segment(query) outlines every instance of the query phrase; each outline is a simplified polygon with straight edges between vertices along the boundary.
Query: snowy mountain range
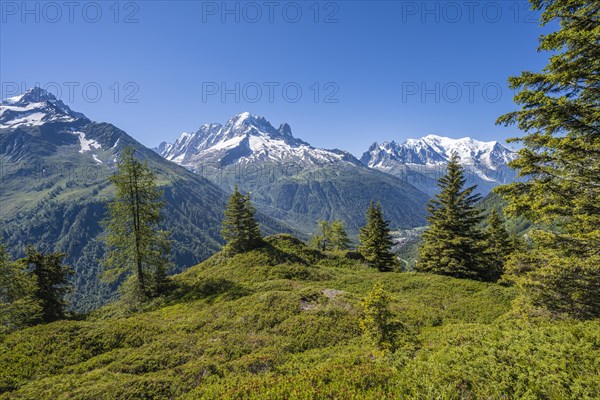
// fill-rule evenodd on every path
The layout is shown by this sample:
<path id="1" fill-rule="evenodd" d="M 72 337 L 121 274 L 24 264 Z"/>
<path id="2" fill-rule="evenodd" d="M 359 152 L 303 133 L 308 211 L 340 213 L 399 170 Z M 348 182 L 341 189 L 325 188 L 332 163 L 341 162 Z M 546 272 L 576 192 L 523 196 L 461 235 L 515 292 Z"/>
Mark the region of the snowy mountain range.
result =
<path id="1" fill-rule="evenodd" d="M 81 118 L 86 118 L 83 114 L 72 111 L 69 107 L 50 93 L 38 87 L 34 87 L 23 94 L 0 101 L 0 129 L 7 128 L 15 128 L 21 126 L 39 126 L 47 123 L 58 122 L 72 122 Z"/>
<path id="2" fill-rule="evenodd" d="M 427 193 L 432 194 L 437 191 L 437 179 L 445 173 L 445 166 L 453 152 L 457 153 L 466 171 L 468 181 L 477 185 L 480 192 L 484 194 L 495 186 L 515 180 L 515 173 L 506 165 L 517 156 L 514 151 L 495 141 L 485 142 L 469 138 L 453 139 L 432 134 L 419 139 L 410 139 L 401 144 L 394 142 L 374 143 L 363 155 L 359 161 L 349 153 L 339 150 L 328 150 L 316 148 L 292 135 L 290 126 L 285 122 L 276 130 L 265 118 L 245 112 L 232 118 L 224 125 L 214 123 L 202 125 L 199 130 L 193 133 L 184 132 L 172 145 L 163 141 L 155 151 L 165 158 L 198 173 L 206 173 L 206 165 L 219 170 L 251 164 L 263 165 L 267 163 L 294 165 L 297 171 L 343 162 L 375 169 L 398 177 Z"/>
<path id="3" fill-rule="evenodd" d="M 210 180 L 226 191 L 230 191 L 235 184 L 242 190 L 251 192 L 257 209 L 284 222 L 293 228 L 308 233 L 313 231 L 317 220 L 343 219 L 352 233 L 364 223 L 364 212 L 372 198 L 381 202 L 394 226 L 413 226 L 424 223 L 424 209 L 422 205 L 428 198 L 426 194 L 394 176 L 365 166 L 350 153 L 335 149 L 331 150 L 317 148 L 302 140 L 293 136 L 290 126 L 285 122 L 276 128 L 263 117 L 244 112 L 233 117 L 223 125 L 216 123 L 202 125 L 198 131 L 191 133 L 184 132 L 173 144 L 162 143 L 154 150 L 162 156 Z"/>
<path id="4" fill-rule="evenodd" d="M 485 193 L 495 186 L 516 180 L 515 171 L 508 167 L 508 163 L 516 158 L 516 151 L 508 148 L 496 141 L 485 142 L 469 138 L 452 139 L 435 135 L 428 135 L 419 139 L 409 139 L 400 144 L 393 141 L 372 144 L 369 149 L 361 158 L 361 162 L 369 167 L 407 179 L 418 188 L 430 194 L 436 192 L 435 180 L 445 173 L 445 166 L 454 152 L 458 155 L 461 163 L 465 169 L 468 184 L 477 184 L 480 192 Z"/>
<path id="5" fill-rule="evenodd" d="M 185 132 L 172 144 L 163 142 L 154 150 L 165 158 L 192 170 L 198 170 L 199 166 L 207 164 L 220 167 L 225 167 L 235 164 L 246 165 L 260 163 L 291 163 L 306 168 L 343 161 L 355 164 L 361 163 L 349 153 L 337 150 L 327 150 L 315 148 L 300 139 L 293 137 L 290 126 L 286 123 L 281 124 L 277 130 L 263 117 L 244 112 L 232 118 L 223 125 L 216 123 L 204 124 L 194 133 Z"/>

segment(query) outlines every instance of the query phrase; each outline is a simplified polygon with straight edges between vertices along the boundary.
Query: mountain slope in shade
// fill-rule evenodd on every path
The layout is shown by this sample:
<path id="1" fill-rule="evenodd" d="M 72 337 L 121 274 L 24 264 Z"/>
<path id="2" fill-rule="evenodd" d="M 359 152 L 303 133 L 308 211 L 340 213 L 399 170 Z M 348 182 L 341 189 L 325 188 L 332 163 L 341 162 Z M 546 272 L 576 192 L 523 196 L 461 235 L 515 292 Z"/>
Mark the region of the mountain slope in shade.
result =
<path id="1" fill-rule="evenodd" d="M 452 139 L 435 135 L 429 135 L 419 139 L 410 139 L 401 144 L 393 142 L 374 143 L 361 158 L 361 162 L 372 168 L 395 175 L 409 182 L 418 188 L 428 193 L 432 194 L 437 192 L 436 180 L 445 174 L 445 166 L 448 162 L 453 152 L 457 153 L 461 163 L 465 168 L 467 180 L 470 185 L 477 184 L 479 192 L 484 194 L 497 185 L 514 181 L 516 177 L 515 171 L 508 167 L 508 163 L 516 158 L 516 152 L 495 141 L 487 142 L 480 141 L 470 138 Z"/>
<path id="2" fill-rule="evenodd" d="M 194 134 L 183 133 L 174 144 L 163 143 L 155 150 L 164 157 L 189 169 L 209 179 L 224 189 L 229 190 L 235 185 L 252 192 L 257 209 L 305 233 L 313 233 L 318 219 L 343 219 L 353 234 L 364 224 L 364 213 L 371 200 L 380 201 L 387 216 L 394 227 L 410 227 L 424 224 L 424 206 L 428 196 L 398 178 L 365 167 L 352 155 L 344 151 L 319 149 L 293 136 L 290 126 L 284 122 L 276 129 L 265 118 L 242 112 L 223 125 L 213 123 L 204 125 Z"/>
<path id="3" fill-rule="evenodd" d="M 100 283 L 98 278 L 100 273 L 99 260 L 103 253 L 100 235 L 102 231 L 98 222 L 106 216 L 105 202 L 113 196 L 113 189 L 107 177 L 115 172 L 115 162 L 121 150 L 128 145 L 135 146 L 137 157 L 147 162 L 150 168 L 156 173 L 166 201 L 163 228 L 172 230 L 174 271 L 179 271 L 208 257 L 220 248 L 220 225 L 227 194 L 205 179 L 165 160 L 133 139 L 123 131 L 110 124 L 93 122 L 81 114 L 72 111 L 49 93 L 34 89 L 0 104 L 0 114 L 3 118 L 0 130 L 0 235 L 14 256 L 21 256 L 26 245 L 30 244 L 44 251 L 65 251 L 68 255 L 66 262 L 75 268 L 75 290 L 70 299 L 76 311 L 86 311 L 105 303 L 113 296 L 115 287 Z M 265 233 L 290 230 L 261 215 Z M 40 114 L 35 123 L 23 114 L 35 109 Z"/>

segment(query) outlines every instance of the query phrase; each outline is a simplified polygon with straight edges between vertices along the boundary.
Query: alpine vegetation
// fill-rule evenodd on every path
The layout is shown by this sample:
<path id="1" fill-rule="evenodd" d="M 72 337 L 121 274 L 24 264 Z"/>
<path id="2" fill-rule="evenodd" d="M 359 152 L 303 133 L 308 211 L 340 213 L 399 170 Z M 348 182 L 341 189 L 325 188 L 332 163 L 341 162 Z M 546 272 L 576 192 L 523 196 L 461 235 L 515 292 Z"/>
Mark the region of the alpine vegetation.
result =
<path id="1" fill-rule="evenodd" d="M 540 38 L 539 50 L 552 52 L 549 62 L 541 72 L 526 71 L 509 79 L 510 86 L 519 91 L 514 100 L 522 109 L 501 116 L 497 123 L 507 125 L 515 124 L 524 132 L 524 136 L 512 139 L 524 145 L 511 165 L 527 180 L 500 187 L 497 191 L 509 201 L 508 211 L 518 215 L 523 215 L 537 223 L 536 228 L 529 233 L 531 245 L 513 255 L 507 265 L 507 280 L 515 283 L 522 290 L 520 313 L 537 315 L 544 314 L 556 317 L 568 316 L 582 319 L 600 317 L 600 127 L 600 95 L 598 75 L 600 48 L 599 11 L 597 2 L 580 0 L 566 1 L 546 1 L 536 0 L 531 2 L 534 9 L 542 11 L 542 25 L 559 24 L 560 29 Z"/>

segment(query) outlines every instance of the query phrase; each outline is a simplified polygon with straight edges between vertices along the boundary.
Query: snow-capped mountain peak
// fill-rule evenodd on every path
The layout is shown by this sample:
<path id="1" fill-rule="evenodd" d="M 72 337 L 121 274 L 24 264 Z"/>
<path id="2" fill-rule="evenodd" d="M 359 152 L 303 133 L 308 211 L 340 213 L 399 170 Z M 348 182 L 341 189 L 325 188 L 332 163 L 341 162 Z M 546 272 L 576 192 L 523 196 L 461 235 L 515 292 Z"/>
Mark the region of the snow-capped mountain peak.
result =
<path id="1" fill-rule="evenodd" d="M 372 144 L 368 150 L 361 158 L 361 162 L 372 168 L 403 177 L 421 175 L 420 181 L 414 182 L 416 186 L 430 193 L 434 192 L 436 179 L 444 173 L 445 167 L 453 153 L 457 154 L 460 162 L 465 168 L 470 180 L 482 187 L 482 192 L 496 185 L 513 181 L 516 173 L 508 167 L 508 163 L 516 158 L 516 152 L 495 141 L 481 141 L 468 137 L 456 139 L 431 134 L 417 139 L 409 139 L 400 144 L 394 141 Z M 430 179 L 422 178 L 427 175 Z"/>
<path id="2" fill-rule="evenodd" d="M 72 111 L 69 107 L 59 100 L 52 94 L 42 88 L 34 87 L 19 95 L 0 101 L 0 129 L 5 128 L 16 128 L 22 126 L 37 126 L 52 122 L 72 122 L 78 119 L 86 118 L 83 114 Z"/>
<path id="3" fill-rule="evenodd" d="M 393 141 L 373 144 L 360 160 L 371 167 L 375 167 L 387 161 L 394 161 L 406 164 L 427 165 L 438 165 L 447 163 L 454 152 L 458 155 L 462 165 L 482 165 L 493 170 L 500 164 L 505 164 L 515 158 L 515 151 L 506 147 L 495 141 L 484 142 L 468 137 L 454 139 L 431 134 L 418 139 L 408 139 L 402 144 Z"/>
<path id="4" fill-rule="evenodd" d="M 173 144 L 161 143 L 155 150 L 165 158 L 192 169 L 196 169 L 202 164 L 217 164 L 223 166 L 235 164 L 246 164 L 258 162 L 294 162 L 306 167 L 341 161 L 348 161 L 356 164 L 360 162 L 348 153 L 314 148 L 307 143 L 293 136 L 291 128 L 288 123 L 282 123 L 277 129 L 263 117 L 245 112 L 232 117 L 223 125 L 216 123 L 202 125 L 199 130 L 194 133 L 184 132 Z"/>

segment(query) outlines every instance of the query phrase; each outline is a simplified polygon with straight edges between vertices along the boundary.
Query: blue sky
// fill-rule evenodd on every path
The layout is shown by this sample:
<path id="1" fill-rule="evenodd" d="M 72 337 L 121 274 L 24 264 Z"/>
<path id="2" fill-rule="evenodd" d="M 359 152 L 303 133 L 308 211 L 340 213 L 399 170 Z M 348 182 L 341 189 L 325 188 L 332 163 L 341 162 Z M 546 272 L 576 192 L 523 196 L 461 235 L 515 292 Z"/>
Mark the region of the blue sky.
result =
<path id="1" fill-rule="evenodd" d="M 408 139 L 432 133 L 453 137 L 469 136 L 484 140 L 503 140 L 519 133 L 515 129 L 495 126 L 496 117 L 516 108 L 505 80 L 523 70 L 539 70 L 545 65 L 548 55 L 537 51 L 538 36 L 543 33 L 525 1 L 445 1 L 237 2 L 175 1 L 75 2 L 70 7 L 61 2 L 0 2 L 0 77 L 2 97 L 14 96 L 14 91 L 39 84 L 54 93 L 75 110 L 83 112 L 93 120 L 111 122 L 146 145 L 153 146 L 164 140 L 173 141 L 183 131 L 195 130 L 204 122 L 225 122 L 229 117 L 244 111 L 265 116 L 275 126 L 288 121 L 295 135 L 318 147 L 341 148 L 360 156 L 373 141 Z"/>

